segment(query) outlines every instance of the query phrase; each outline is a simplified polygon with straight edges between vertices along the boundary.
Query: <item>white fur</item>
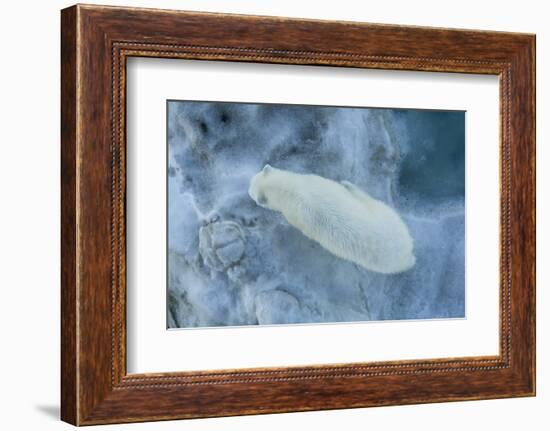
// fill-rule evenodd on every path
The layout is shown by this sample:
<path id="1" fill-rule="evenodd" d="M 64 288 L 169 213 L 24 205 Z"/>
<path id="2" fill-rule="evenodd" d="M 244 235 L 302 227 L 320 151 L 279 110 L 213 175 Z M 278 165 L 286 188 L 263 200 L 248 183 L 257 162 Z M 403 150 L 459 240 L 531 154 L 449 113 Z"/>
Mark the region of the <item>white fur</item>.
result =
<path id="1" fill-rule="evenodd" d="M 360 265 L 369 270 L 387 274 L 403 272 L 414 266 L 413 242 L 406 225 L 395 210 L 384 203 L 373 198 L 349 182 L 339 183 L 313 174 L 299 174 L 267 166 L 250 180 L 249 195 L 258 205 L 281 212 L 290 224 L 298 229 L 309 238 L 317 242 L 334 255 Z"/>

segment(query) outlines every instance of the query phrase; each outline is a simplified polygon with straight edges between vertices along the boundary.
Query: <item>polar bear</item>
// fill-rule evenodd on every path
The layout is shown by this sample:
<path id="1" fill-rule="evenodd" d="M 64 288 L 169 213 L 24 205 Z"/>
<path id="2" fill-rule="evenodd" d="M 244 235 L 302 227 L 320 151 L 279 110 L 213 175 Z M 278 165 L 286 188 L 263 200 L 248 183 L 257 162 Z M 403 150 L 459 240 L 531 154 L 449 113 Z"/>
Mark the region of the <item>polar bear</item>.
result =
<path id="1" fill-rule="evenodd" d="M 355 263 L 369 270 L 385 274 L 404 272 L 412 268 L 416 261 L 413 251 L 413 241 L 405 224 L 396 211 L 384 203 L 373 198 L 351 183 L 346 181 L 340 183 L 312 174 L 301 174 L 279 169 L 266 165 L 263 170 L 252 177 L 248 192 L 251 198 L 262 207 L 281 212 L 290 224 L 298 229 L 307 237 L 317 242 L 334 255 Z"/>

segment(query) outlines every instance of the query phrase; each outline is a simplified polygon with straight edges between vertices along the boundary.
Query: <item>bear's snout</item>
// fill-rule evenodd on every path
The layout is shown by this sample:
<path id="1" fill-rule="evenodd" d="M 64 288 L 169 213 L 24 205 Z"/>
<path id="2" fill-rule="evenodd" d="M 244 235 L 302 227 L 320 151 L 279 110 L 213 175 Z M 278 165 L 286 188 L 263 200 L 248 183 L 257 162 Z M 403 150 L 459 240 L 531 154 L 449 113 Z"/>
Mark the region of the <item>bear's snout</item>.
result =
<path id="1" fill-rule="evenodd" d="M 248 193 L 251 199 L 255 201 L 258 205 L 259 204 L 258 199 L 258 189 L 259 187 L 257 183 L 258 179 L 256 174 L 251 178 L 248 190 Z"/>

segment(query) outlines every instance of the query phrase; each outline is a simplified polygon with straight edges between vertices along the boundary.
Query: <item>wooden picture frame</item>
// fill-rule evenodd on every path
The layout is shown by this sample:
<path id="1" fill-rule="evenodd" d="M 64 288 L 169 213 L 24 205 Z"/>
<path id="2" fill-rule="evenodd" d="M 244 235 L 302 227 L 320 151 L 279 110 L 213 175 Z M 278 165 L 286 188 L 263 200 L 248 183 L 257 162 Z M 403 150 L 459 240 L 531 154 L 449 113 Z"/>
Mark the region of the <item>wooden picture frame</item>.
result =
<path id="1" fill-rule="evenodd" d="M 83 425 L 406 404 L 526 396 L 535 395 L 535 35 L 386 25 L 79 5 L 62 10 L 61 41 L 62 232 L 61 419 L 75 425 Z M 498 75 L 500 79 L 501 216 L 500 221 L 500 354 L 496 356 L 237 370 L 146 374 L 126 373 L 125 139 L 126 59 L 133 56 L 312 65 L 401 70 L 454 72 Z"/>

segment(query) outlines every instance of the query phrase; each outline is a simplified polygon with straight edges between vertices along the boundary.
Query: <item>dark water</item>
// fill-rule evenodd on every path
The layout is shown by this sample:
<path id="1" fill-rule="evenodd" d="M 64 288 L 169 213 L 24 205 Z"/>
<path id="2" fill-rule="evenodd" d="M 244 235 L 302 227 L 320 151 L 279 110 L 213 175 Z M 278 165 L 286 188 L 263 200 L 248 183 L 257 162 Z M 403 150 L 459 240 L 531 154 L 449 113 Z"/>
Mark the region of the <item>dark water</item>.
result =
<path id="1" fill-rule="evenodd" d="M 403 122 L 407 131 L 408 141 L 407 150 L 400 165 L 399 174 L 397 181 L 400 193 L 408 199 L 415 200 L 428 201 L 433 204 L 443 203 L 448 200 L 464 200 L 465 192 L 465 117 L 464 112 L 457 112 L 410 110 L 394 110 L 395 116 Z"/>

